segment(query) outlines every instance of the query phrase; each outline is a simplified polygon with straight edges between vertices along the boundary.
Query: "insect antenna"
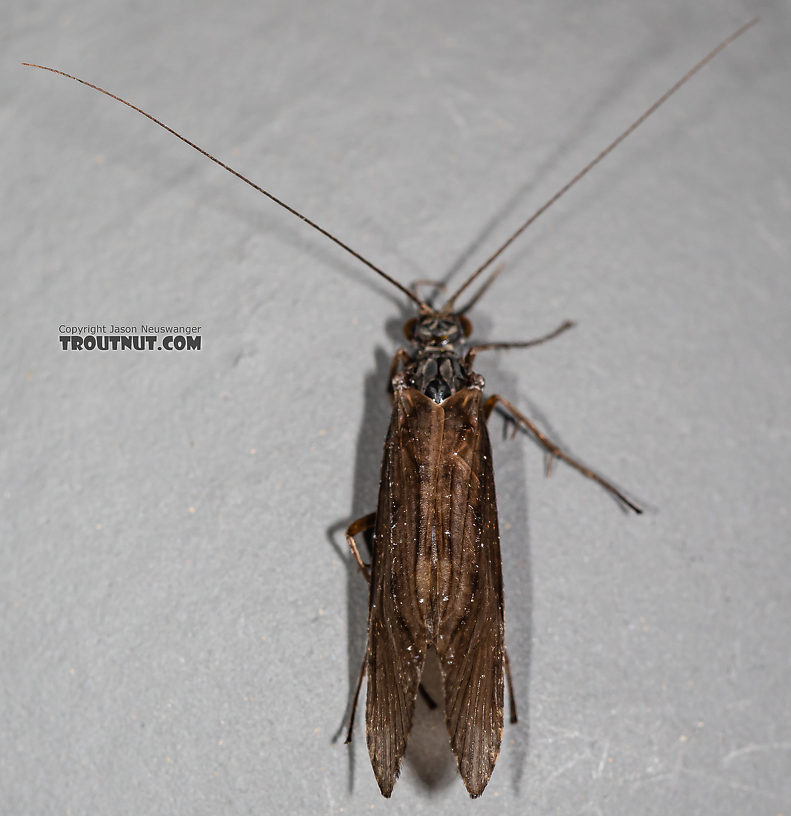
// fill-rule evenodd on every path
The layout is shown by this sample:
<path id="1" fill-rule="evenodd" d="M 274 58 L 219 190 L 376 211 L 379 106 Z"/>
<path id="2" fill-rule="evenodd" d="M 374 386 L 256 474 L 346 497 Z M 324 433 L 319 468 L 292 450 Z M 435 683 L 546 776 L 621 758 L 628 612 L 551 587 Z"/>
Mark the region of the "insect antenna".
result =
<path id="1" fill-rule="evenodd" d="M 37 68 L 63 76 L 93 89 L 127 106 L 147 118 L 262 194 L 278 205 L 294 215 L 332 241 L 394 286 L 413 301 L 423 310 L 427 305 L 411 291 L 337 237 L 297 210 L 275 196 L 188 139 L 152 115 L 117 95 L 96 85 L 60 70 L 42 65 L 22 62 L 24 66 Z"/>
<path id="2" fill-rule="evenodd" d="M 482 265 L 470 275 L 442 308 L 443 313 L 452 311 L 456 299 L 540 216 L 556 202 L 659 108 L 667 100 L 708 63 L 730 44 L 758 22 L 759 18 L 755 17 L 721 42 L 664 93 L 595 157 L 553 195 L 538 208 Z"/>
<path id="3" fill-rule="evenodd" d="M 498 277 L 505 267 L 505 264 L 501 263 L 494 270 L 486 279 L 478 290 L 464 306 L 456 311 L 456 315 L 463 315 L 471 309 L 481 298 Z"/>

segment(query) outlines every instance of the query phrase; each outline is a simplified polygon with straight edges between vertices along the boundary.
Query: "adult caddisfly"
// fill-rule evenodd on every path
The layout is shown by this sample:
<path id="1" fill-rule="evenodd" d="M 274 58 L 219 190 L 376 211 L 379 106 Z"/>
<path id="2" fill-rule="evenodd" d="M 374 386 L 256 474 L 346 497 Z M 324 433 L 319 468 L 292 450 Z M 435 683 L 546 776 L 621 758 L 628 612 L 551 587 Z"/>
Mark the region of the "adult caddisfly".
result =
<path id="1" fill-rule="evenodd" d="M 498 403 L 547 450 L 547 467 L 558 458 L 601 485 L 625 507 L 639 513 L 640 509 L 613 485 L 560 449 L 527 417 L 500 395 L 483 396 L 484 379 L 472 369 L 476 354 L 491 349 L 526 348 L 553 338 L 571 326 L 567 321 L 550 334 L 532 341 L 467 343 L 472 329 L 466 314 L 498 273 L 491 274 L 463 308 L 455 306 L 460 296 L 526 228 L 558 200 L 711 59 L 757 21 L 753 20 L 728 37 L 689 71 L 525 221 L 438 309 L 326 230 L 141 109 L 99 87 L 55 69 L 35 66 L 74 79 L 133 108 L 313 227 L 401 291 L 417 306 L 417 315 L 404 326 L 410 348 L 397 351 L 390 372 L 393 408 L 384 450 L 377 510 L 349 526 L 347 538 L 360 567 L 370 582 L 368 640 L 350 719 L 349 736 L 362 677 L 367 676 L 366 730 L 370 757 L 381 792 L 390 797 L 405 751 L 427 651 L 436 651 L 443 680 L 445 716 L 451 745 L 464 784 L 472 797 L 480 796 L 489 781 L 499 753 L 504 719 L 504 685 L 509 673 L 505 649 L 502 574 L 492 460 L 486 421 Z M 362 562 L 353 537 L 368 528 L 374 529 L 371 569 Z M 512 696 L 512 721 L 516 719 Z"/>

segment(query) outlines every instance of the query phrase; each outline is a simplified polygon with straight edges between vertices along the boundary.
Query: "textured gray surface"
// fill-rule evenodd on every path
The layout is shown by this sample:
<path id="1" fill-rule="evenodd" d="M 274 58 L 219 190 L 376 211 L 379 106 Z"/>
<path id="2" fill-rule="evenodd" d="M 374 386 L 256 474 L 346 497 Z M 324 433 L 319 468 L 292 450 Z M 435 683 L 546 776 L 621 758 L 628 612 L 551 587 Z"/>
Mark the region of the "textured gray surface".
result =
<path id="1" fill-rule="evenodd" d="M 789 651 L 789 284 L 791 19 L 787 5 L 737 2 L 573 3 L 233 3 L 17 3 L 5 12 L 2 83 L 2 456 L 0 809 L 7 814 L 103 814 L 429 813 L 776 814 L 791 810 Z M 127 96 L 309 214 L 404 281 L 470 268 L 651 100 L 715 43 L 758 10 L 764 21 L 706 70 L 508 252 L 506 272 L 472 316 L 480 338 L 534 337 L 572 316 L 580 328 L 542 349 L 479 358 L 489 385 L 544 421 L 569 449 L 623 484 L 654 509 L 641 519 L 623 516 L 601 490 L 564 467 L 544 481 L 539 450 L 524 441 L 494 441 L 506 580 L 508 639 L 523 722 L 507 729 L 498 766 L 484 798 L 471 804 L 456 776 L 440 720 L 422 710 L 392 802 L 379 798 L 359 727 L 351 750 L 337 741 L 364 644 L 365 589 L 349 561 L 339 528 L 373 507 L 388 406 L 383 381 L 405 314 L 392 293 L 338 249 L 132 112 L 66 80 L 15 65 L 21 59 L 53 64 Z M 204 326 L 201 353 L 64 353 L 57 347 L 58 324 L 184 321 Z"/>

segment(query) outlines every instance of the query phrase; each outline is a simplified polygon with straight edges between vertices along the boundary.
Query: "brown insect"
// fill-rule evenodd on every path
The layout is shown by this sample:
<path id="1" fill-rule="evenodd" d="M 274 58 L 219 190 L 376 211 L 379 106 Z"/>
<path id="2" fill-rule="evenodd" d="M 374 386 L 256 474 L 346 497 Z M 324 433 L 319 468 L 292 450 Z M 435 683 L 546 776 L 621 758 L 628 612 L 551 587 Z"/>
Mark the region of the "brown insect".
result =
<path id="1" fill-rule="evenodd" d="M 351 739 L 355 710 L 363 676 L 367 676 L 366 732 L 371 761 L 382 795 L 390 797 L 405 752 L 427 651 L 436 651 L 443 681 L 445 714 L 450 742 L 463 781 L 471 797 L 479 797 L 487 785 L 499 754 L 504 718 L 504 682 L 508 679 L 513 723 L 517 718 L 504 639 L 504 611 L 502 573 L 491 448 L 486 422 L 498 404 L 547 451 L 547 474 L 557 458 L 604 487 L 624 507 L 640 514 L 640 508 L 608 481 L 567 454 L 545 436 L 536 425 L 501 395 L 483 396 L 484 379 L 471 368 L 478 353 L 489 350 L 533 347 L 555 337 L 574 325 L 568 320 L 546 336 L 523 342 L 467 344 L 472 328 L 465 314 L 480 298 L 500 271 L 495 270 L 466 305 L 457 309 L 456 301 L 513 241 L 719 52 L 757 22 L 757 17 L 720 43 L 534 213 L 437 309 L 329 232 L 144 111 L 108 91 L 56 69 L 33 65 L 78 81 L 133 108 L 325 235 L 398 289 L 417 305 L 419 314 L 404 325 L 411 348 L 397 351 L 390 372 L 393 408 L 383 456 L 377 511 L 350 524 L 346 534 L 353 555 L 370 583 L 368 642 L 352 705 L 347 742 Z M 372 563 L 369 571 L 355 546 L 354 535 L 374 529 Z"/>

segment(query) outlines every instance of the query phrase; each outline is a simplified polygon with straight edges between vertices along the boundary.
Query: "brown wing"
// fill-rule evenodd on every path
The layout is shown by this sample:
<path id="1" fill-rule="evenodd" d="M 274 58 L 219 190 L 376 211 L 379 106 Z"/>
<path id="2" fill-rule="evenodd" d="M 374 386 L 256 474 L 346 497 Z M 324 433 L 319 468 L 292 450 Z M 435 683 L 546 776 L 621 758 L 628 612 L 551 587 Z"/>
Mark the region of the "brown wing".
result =
<path id="1" fill-rule="evenodd" d="M 429 532 L 434 526 L 431 482 L 441 450 L 442 409 L 418 391 L 407 389 L 396 392 L 390 425 L 385 445 L 376 520 L 369 606 L 366 721 L 367 743 L 374 772 L 383 795 L 390 796 L 407 743 L 428 640 L 427 623 L 430 601 L 431 542 Z"/>
<path id="2" fill-rule="evenodd" d="M 503 726 L 504 624 L 502 575 L 491 450 L 486 424 L 481 411 L 482 393 L 477 389 L 465 389 L 444 402 L 444 427 L 439 492 L 448 498 L 440 505 L 443 514 L 437 564 L 436 646 L 444 679 L 446 720 L 451 744 L 464 784 L 472 797 L 479 797 L 488 783 L 499 753 Z"/>

